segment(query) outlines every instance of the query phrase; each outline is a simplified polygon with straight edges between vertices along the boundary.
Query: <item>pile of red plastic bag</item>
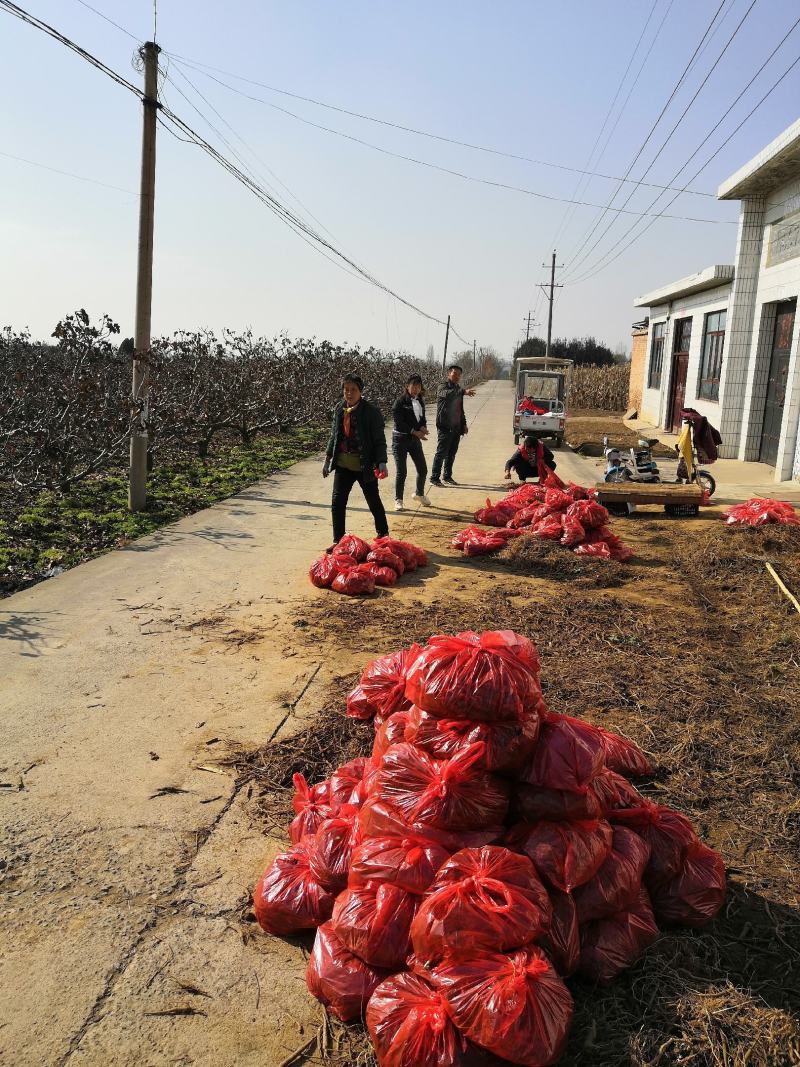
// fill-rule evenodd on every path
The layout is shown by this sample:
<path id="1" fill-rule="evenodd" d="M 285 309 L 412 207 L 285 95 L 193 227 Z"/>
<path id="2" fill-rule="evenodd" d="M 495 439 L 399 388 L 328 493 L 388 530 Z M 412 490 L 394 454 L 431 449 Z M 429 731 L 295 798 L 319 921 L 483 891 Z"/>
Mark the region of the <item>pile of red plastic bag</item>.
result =
<path id="1" fill-rule="evenodd" d="M 524 483 L 494 504 L 490 500 L 473 514 L 476 522 L 494 529 L 485 530 L 472 526 L 458 533 L 450 544 L 470 556 L 489 554 L 502 548 L 508 538 L 525 533 L 540 539 L 555 541 L 581 555 L 627 562 L 634 554 L 608 526 L 609 512 L 594 497 L 594 491 L 571 483 L 565 484 L 551 471 L 545 481 L 539 484 Z"/>
<path id="2" fill-rule="evenodd" d="M 311 786 L 297 775 L 290 849 L 272 862 L 255 889 L 255 912 L 263 930 L 283 936 L 318 929 L 307 969 L 307 988 L 334 1014 L 346 1021 L 365 1018 L 380 1067 L 461 1067 L 509 1063 L 540 1067 L 558 1061 L 571 1025 L 573 1001 L 566 979 L 608 983 L 633 964 L 658 936 L 658 925 L 702 926 L 717 915 L 726 893 L 722 858 L 700 841 L 686 817 L 641 795 L 629 779 L 653 772 L 646 755 L 630 740 L 575 718 L 549 712 L 541 693 L 537 652 L 529 640 L 508 630 L 432 637 L 427 643 L 380 658 L 369 665 L 347 703 L 347 714 L 375 723 L 374 755 L 344 764 L 329 779 Z"/>
<path id="3" fill-rule="evenodd" d="M 771 524 L 794 525 L 800 525 L 800 518 L 797 514 L 794 507 L 788 502 L 765 498 L 752 498 L 743 503 L 732 506 L 724 513 L 727 525 L 744 525 L 755 527 Z"/>
<path id="4" fill-rule="evenodd" d="M 340 593 L 353 596 L 374 593 L 376 586 L 393 586 L 404 573 L 428 565 L 427 553 L 416 545 L 386 536 L 375 539 L 372 544 L 354 535 L 345 535 L 334 547 L 332 551 L 323 555 L 312 564 L 309 573 L 311 583 L 320 588 L 330 588 Z"/>

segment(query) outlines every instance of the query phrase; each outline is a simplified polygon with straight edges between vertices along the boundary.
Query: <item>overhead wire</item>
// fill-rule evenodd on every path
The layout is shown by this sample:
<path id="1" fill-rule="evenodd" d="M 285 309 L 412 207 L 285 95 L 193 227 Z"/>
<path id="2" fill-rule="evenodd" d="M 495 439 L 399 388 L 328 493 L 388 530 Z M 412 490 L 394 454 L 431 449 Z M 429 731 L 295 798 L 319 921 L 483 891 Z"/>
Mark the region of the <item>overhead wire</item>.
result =
<path id="1" fill-rule="evenodd" d="M 688 185 L 698 177 L 727 145 L 752 116 L 800 62 L 799 54 L 728 136 L 694 173 L 687 183 Z M 573 280 L 573 284 L 578 284 L 595 276 L 617 259 L 647 232 L 658 220 L 658 215 L 648 221 L 642 230 L 623 248 L 609 260 L 610 255 L 632 231 L 634 227 L 628 230 L 611 249 L 607 252 L 581 276 Z M 751 79 L 711 132 L 713 133 L 721 124 L 738 101 L 763 70 L 790 34 L 800 23 L 799 18 L 774 51 L 764 62 L 757 73 Z M 698 146 L 678 173 L 682 172 L 707 141 L 707 136 Z"/>
<path id="2" fill-rule="evenodd" d="M 137 197 L 140 195 L 138 191 L 121 187 L 104 182 L 94 178 L 53 167 L 43 163 L 0 150 L 0 156 L 57 174 L 85 182 Z"/>
<path id="3" fill-rule="evenodd" d="M 671 140 L 674 134 L 683 121 L 744 24 L 758 0 L 750 0 L 749 5 L 735 28 L 712 65 L 666 136 L 641 177 L 646 177 Z M 578 271 L 581 263 L 586 261 L 597 246 L 609 232 L 615 224 L 616 219 L 611 219 L 603 231 L 589 248 L 579 257 L 574 257 L 564 277 L 566 281 Z M 633 187 L 623 204 L 623 208 L 627 206 L 635 193 L 637 186 Z M 654 204 L 664 195 L 662 191 L 654 200 Z"/>
<path id="4" fill-rule="evenodd" d="M 80 5 L 89 10 L 133 40 L 142 45 L 143 41 L 130 31 L 100 10 L 89 3 L 85 0 L 76 0 Z"/>
<path id="5" fill-rule="evenodd" d="M 444 320 L 428 312 L 393 290 L 318 233 L 275 196 L 269 193 L 191 127 L 164 103 L 158 103 L 162 124 L 171 124 L 186 140 L 200 148 L 241 184 L 254 195 L 286 225 L 305 240 L 324 252 L 328 252 L 350 268 L 363 280 L 391 296 L 406 307 L 423 317 L 442 326 L 446 325 Z M 140 100 L 144 99 L 144 92 L 54 27 L 28 12 L 10 0 L 0 0 L 0 10 L 4 10 L 59 42 L 133 94 Z M 463 342 L 467 343 L 451 324 L 450 331 Z"/>

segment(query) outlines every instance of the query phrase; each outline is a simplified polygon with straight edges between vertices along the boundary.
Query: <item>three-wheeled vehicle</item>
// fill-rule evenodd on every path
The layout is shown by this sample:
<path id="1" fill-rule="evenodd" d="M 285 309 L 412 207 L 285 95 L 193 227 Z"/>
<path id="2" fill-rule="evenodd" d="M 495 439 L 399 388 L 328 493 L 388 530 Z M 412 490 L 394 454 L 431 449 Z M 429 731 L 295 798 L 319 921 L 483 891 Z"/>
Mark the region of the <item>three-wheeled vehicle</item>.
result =
<path id="1" fill-rule="evenodd" d="M 567 389 L 567 375 L 573 361 L 564 358 L 543 357 L 524 357 L 517 360 L 516 394 L 513 421 L 513 432 L 515 444 L 528 435 L 539 439 L 551 438 L 559 445 L 563 443 L 565 430 Z"/>

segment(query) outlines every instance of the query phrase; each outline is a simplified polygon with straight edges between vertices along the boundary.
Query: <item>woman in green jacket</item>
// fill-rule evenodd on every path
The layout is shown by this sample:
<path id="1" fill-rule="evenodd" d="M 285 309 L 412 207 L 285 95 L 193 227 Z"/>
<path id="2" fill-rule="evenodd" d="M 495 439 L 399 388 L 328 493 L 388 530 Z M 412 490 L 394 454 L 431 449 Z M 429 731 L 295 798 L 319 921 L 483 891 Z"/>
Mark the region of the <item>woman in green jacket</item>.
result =
<path id="1" fill-rule="evenodd" d="M 383 417 L 377 407 L 363 398 L 363 381 L 357 374 L 347 374 L 342 381 L 343 398 L 334 409 L 331 431 L 322 472 L 326 478 L 333 469 L 334 477 L 331 509 L 332 513 L 334 546 L 346 533 L 346 512 L 349 496 L 354 484 L 359 484 L 372 514 L 378 536 L 388 535 L 388 523 L 384 507 L 379 494 L 378 476 L 385 477 L 387 470 L 387 450 Z"/>

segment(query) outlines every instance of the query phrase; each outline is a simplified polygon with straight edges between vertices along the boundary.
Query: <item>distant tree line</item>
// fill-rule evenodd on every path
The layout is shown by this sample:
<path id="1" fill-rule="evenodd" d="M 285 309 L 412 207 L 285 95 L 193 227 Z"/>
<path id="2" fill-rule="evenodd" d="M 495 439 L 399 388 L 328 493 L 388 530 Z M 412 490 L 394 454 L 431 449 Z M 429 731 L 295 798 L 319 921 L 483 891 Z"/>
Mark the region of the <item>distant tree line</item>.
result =
<path id="1" fill-rule="evenodd" d="M 27 333 L 0 328 L 0 482 L 29 490 L 50 489 L 63 492 L 82 479 L 125 464 L 133 409 L 141 411 L 149 432 L 152 463 L 176 449 L 204 458 L 217 442 L 251 443 L 258 434 L 283 432 L 294 426 L 325 423 L 337 398 L 342 374 L 356 370 L 365 380 L 366 394 L 386 415 L 410 373 L 419 373 L 432 392 L 442 373 L 441 362 L 418 359 L 405 352 L 387 352 L 315 339 L 263 338 L 248 332 L 181 331 L 153 341 L 149 362 L 150 393 L 146 408 L 141 399 L 131 397 L 132 342 L 119 343 L 119 326 L 106 315 L 94 324 L 82 308 L 57 324 L 51 342 L 37 342 Z M 465 363 L 467 385 L 494 374 L 494 364 L 489 356 L 473 375 L 471 361 Z"/>
<path id="2" fill-rule="evenodd" d="M 592 337 L 574 338 L 554 338 L 551 343 L 551 353 L 553 357 L 571 359 L 576 366 L 610 366 L 619 361 L 612 350 Z M 514 359 L 526 357 L 545 356 L 546 340 L 534 336 L 521 344 L 515 353 Z"/>

